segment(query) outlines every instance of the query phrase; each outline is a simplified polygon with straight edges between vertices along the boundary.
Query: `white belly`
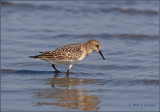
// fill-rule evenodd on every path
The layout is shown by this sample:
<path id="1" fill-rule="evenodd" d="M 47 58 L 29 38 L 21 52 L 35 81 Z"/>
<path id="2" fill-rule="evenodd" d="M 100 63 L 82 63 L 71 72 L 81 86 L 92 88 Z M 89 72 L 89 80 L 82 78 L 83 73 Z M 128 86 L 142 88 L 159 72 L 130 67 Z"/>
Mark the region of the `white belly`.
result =
<path id="1" fill-rule="evenodd" d="M 51 64 L 63 65 L 67 65 L 68 66 L 73 64 L 77 62 L 78 61 L 70 61 L 58 60 L 44 60 L 50 63 Z"/>
<path id="2" fill-rule="evenodd" d="M 86 57 L 84 53 L 83 56 L 82 54 L 80 58 L 77 58 L 79 59 L 75 61 L 71 60 L 71 61 L 66 60 L 68 61 L 62 60 L 56 60 L 54 59 L 55 60 L 52 59 L 48 60 L 44 59 L 44 61 L 46 61 L 50 63 L 51 64 L 64 65 L 68 65 L 66 66 L 72 65 L 80 61 Z"/>

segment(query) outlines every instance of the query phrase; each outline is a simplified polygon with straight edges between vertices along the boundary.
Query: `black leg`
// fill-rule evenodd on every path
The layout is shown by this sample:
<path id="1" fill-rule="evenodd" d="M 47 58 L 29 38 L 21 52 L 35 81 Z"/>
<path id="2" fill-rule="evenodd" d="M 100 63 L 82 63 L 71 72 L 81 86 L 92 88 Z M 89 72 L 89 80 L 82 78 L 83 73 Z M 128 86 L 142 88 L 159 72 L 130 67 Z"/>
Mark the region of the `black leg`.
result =
<path id="1" fill-rule="evenodd" d="M 66 73 L 67 74 L 69 74 L 69 68 Z"/>
<path id="2" fill-rule="evenodd" d="M 52 66 L 55 70 L 56 74 L 57 73 L 61 71 L 58 71 L 54 65 L 53 63 Z"/>
<path id="3" fill-rule="evenodd" d="M 67 75 L 68 78 L 69 76 L 69 68 L 66 73 Z"/>

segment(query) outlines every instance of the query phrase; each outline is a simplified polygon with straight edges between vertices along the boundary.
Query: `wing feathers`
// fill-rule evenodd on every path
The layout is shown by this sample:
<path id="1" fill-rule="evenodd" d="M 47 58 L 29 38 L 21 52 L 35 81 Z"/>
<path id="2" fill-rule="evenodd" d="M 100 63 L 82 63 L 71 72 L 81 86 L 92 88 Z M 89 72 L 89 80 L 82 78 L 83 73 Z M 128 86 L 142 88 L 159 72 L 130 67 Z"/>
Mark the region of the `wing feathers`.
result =
<path id="1" fill-rule="evenodd" d="M 81 48 L 83 44 L 78 44 L 79 43 L 75 44 L 70 44 L 60 47 L 55 50 L 44 52 L 38 52 L 42 54 L 40 55 L 32 56 L 28 56 L 31 58 L 46 59 L 46 60 L 49 59 L 64 60 L 64 59 L 67 60 L 67 59 L 70 60 L 76 60 L 78 59 L 80 54 L 81 54 L 82 50 Z"/>

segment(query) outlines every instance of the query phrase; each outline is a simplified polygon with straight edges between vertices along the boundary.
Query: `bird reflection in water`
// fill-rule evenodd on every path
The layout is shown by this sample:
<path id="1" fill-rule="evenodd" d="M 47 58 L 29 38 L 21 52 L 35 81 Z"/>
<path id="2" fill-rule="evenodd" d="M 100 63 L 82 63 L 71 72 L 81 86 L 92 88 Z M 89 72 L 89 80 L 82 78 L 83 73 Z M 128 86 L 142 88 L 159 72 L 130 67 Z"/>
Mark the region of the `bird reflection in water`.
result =
<path id="1" fill-rule="evenodd" d="M 35 95 L 36 98 L 43 98 L 43 101 L 38 102 L 36 103 L 40 106 L 47 106 L 52 105 L 54 106 L 65 107 L 69 109 L 77 109 L 85 111 L 98 111 L 99 107 L 96 106 L 99 104 L 99 100 L 98 96 L 94 95 L 89 95 L 90 92 L 94 92 L 93 91 L 85 89 L 82 89 L 82 85 L 86 85 L 87 84 L 96 81 L 93 79 L 87 79 L 70 77 L 62 78 L 58 78 L 55 76 L 54 78 L 50 79 L 47 80 L 47 85 L 51 85 L 52 89 L 44 89 L 38 90 Z"/>

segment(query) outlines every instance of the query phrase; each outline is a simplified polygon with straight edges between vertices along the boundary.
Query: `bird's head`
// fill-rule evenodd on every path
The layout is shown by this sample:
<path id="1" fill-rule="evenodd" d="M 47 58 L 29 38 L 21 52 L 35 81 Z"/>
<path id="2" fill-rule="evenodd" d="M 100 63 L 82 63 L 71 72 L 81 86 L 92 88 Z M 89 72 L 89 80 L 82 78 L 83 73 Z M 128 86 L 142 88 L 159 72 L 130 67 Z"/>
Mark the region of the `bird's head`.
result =
<path id="1" fill-rule="evenodd" d="M 100 44 L 97 40 L 93 39 L 92 39 L 87 42 L 90 46 L 90 48 L 92 51 L 96 51 L 101 55 L 104 60 L 105 60 L 105 59 L 100 49 Z"/>

